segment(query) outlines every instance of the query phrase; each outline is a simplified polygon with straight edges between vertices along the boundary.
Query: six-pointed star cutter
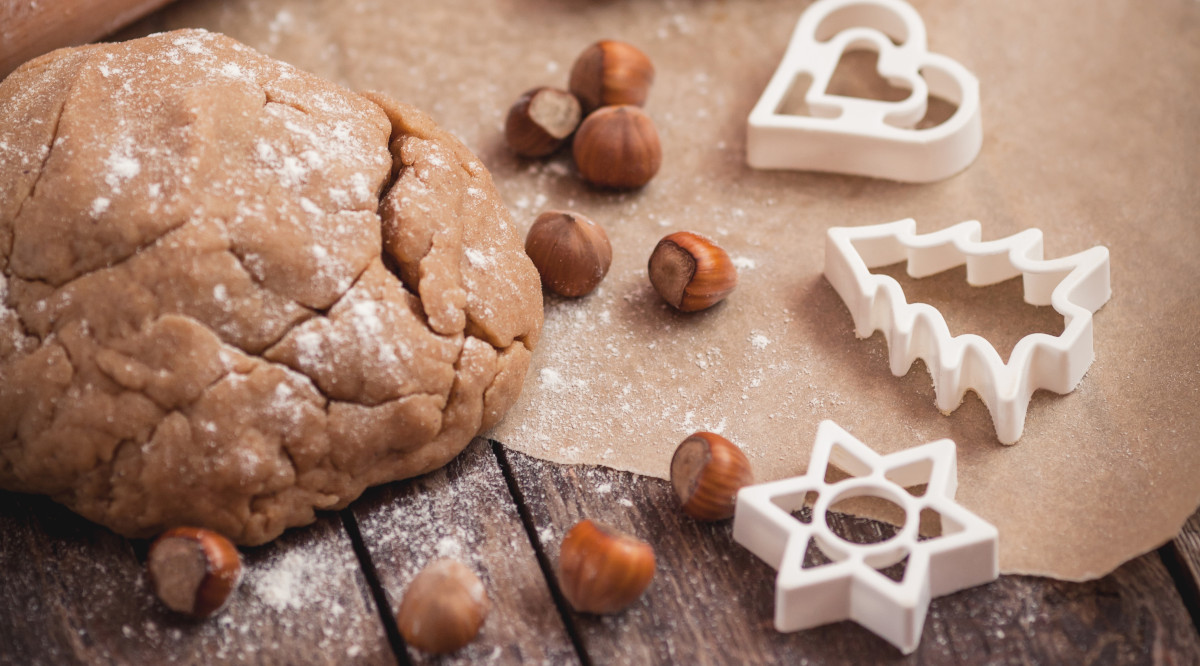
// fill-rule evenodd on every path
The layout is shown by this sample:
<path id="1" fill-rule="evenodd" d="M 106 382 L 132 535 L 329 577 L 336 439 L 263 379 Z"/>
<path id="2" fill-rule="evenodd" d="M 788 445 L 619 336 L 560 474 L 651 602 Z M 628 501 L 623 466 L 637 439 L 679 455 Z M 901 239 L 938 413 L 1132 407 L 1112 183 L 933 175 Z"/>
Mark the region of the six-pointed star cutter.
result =
<path id="1" fill-rule="evenodd" d="M 998 575 L 998 530 L 953 501 L 957 483 L 955 444 L 947 438 L 885 456 L 879 455 L 830 420 L 821 422 L 806 475 L 743 488 L 738 495 L 733 530 L 734 539 L 777 570 L 775 625 L 779 631 L 794 631 L 851 618 L 908 654 L 917 647 L 931 598 L 995 580 Z M 905 523 L 893 537 L 874 544 L 851 543 L 834 533 L 825 520 L 829 507 L 839 501 L 867 495 L 886 499 L 904 508 Z M 919 515 L 928 508 L 941 517 L 942 535 L 924 540 L 918 540 Z M 804 559 L 809 543 L 813 542 L 832 562 L 805 569 Z M 818 494 L 807 524 L 793 515 L 812 491 Z M 877 570 L 907 559 L 902 580 L 894 581 Z M 853 476 L 832 484 L 824 480 L 830 464 Z M 927 486 L 919 498 L 905 490 L 923 483 Z"/>

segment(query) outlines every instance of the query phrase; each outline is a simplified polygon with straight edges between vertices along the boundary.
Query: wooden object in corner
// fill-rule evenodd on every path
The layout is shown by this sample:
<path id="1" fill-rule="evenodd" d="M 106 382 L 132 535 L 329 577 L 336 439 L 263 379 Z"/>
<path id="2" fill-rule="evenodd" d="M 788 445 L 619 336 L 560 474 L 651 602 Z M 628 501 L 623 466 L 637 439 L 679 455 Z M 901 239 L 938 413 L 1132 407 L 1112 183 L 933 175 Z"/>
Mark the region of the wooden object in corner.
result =
<path id="1" fill-rule="evenodd" d="M 28 60 L 61 47 L 84 44 L 102 37 L 164 5 L 171 0 L 7 0 L 0 3 L 0 79 Z"/>

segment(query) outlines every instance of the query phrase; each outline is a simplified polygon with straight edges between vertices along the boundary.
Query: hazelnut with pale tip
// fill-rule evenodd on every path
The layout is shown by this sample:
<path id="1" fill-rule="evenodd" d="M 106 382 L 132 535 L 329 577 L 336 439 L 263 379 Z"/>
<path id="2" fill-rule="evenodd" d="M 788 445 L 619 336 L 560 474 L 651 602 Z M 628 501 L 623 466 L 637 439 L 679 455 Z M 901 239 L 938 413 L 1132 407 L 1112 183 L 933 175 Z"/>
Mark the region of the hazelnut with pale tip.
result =
<path id="1" fill-rule="evenodd" d="M 662 151 L 658 132 L 653 122 L 639 107 L 629 105 L 603 107 L 588 115 L 577 130 L 573 145 L 573 157 L 580 176 L 586 181 L 597 186 L 621 189 L 629 189 L 643 187 L 657 174 L 662 162 Z"/>
<path id="2" fill-rule="evenodd" d="M 581 297 L 593 291 L 608 273 L 612 259 L 612 247 L 604 229 L 583 215 L 569 211 L 547 211 L 538 216 L 527 235 L 524 249 L 538 271 L 544 287 L 564 297 Z"/>
<path id="3" fill-rule="evenodd" d="M 442 559 L 427 565 L 411 582 L 405 592 L 396 617 L 398 627 L 407 644 L 419 650 L 433 654 L 446 654 L 457 651 L 475 639 L 483 625 L 490 609 L 490 601 L 482 581 L 467 567 L 456 560 Z"/>

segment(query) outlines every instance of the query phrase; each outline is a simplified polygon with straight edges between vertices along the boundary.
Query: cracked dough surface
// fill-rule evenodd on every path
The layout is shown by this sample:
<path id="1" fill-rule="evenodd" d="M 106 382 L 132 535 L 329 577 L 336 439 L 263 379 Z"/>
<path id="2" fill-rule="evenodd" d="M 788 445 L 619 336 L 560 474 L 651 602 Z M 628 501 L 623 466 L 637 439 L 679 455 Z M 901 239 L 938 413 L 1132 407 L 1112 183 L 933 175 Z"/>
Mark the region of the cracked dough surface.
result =
<path id="1" fill-rule="evenodd" d="M 184 29 L 127 42 L 64 49 L 29 62 L 0 83 L 0 488 L 46 494 L 122 534 L 144 537 L 185 522 L 217 529 L 243 544 L 259 544 L 314 518 L 314 510 L 341 508 L 371 485 L 424 473 L 449 461 L 479 432 L 495 424 L 517 399 L 542 322 L 541 286 L 488 172 L 470 151 L 419 111 L 381 96 L 355 94 L 214 33 Z"/>

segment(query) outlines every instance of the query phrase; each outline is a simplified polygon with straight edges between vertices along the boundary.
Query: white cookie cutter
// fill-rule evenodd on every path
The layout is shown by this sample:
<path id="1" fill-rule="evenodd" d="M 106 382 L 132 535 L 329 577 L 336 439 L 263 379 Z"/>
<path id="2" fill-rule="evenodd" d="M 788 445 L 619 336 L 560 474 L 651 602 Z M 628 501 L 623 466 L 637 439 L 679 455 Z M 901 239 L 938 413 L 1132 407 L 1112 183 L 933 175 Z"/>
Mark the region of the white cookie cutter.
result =
<path id="1" fill-rule="evenodd" d="M 751 167 L 763 169 L 798 169 L 861 175 L 907 182 L 929 182 L 944 179 L 966 168 L 976 157 L 982 144 L 978 79 L 954 59 L 927 51 L 925 26 L 915 9 L 901 0 L 817 0 L 802 14 L 782 61 L 748 118 L 747 161 Z M 843 52 L 865 48 L 878 51 L 878 73 L 894 85 L 904 85 L 913 91 L 905 100 L 892 102 L 832 95 L 825 91 Z M 777 112 L 799 74 L 813 77 L 805 98 L 812 116 L 782 114 Z M 957 104 L 957 111 L 943 123 L 924 129 L 913 128 L 925 115 L 930 94 Z M 839 32 L 824 43 L 817 37 L 831 28 Z"/>
<path id="2" fill-rule="evenodd" d="M 1021 437 L 1030 398 L 1036 389 L 1048 389 L 1064 395 L 1074 389 L 1094 359 L 1092 314 L 1111 297 L 1108 249 L 1100 245 L 1067 257 L 1043 261 L 1042 232 L 1031 228 L 1006 238 L 980 243 L 981 227 L 979 221 L 967 221 L 933 233 L 917 235 L 915 220 L 907 219 L 891 223 L 854 228 L 836 227 L 827 231 L 824 274 L 850 310 L 857 337 L 864 338 L 881 329 L 888 343 L 890 369 L 895 376 L 903 376 L 918 357 L 924 360 L 932 376 L 938 409 L 947 415 L 959 406 L 967 390 L 975 390 L 990 411 L 1000 443 L 1013 444 Z M 1029 334 L 1017 342 L 1006 364 L 992 345 L 980 336 L 968 334 L 952 337 L 941 313 L 927 303 L 907 303 L 901 286 L 889 276 L 871 274 L 870 269 L 907 260 L 907 274 L 917 279 L 966 264 L 968 283 L 975 286 L 989 285 L 1022 275 L 1026 303 L 1051 306 L 1064 317 L 1065 325 L 1061 335 Z"/>
<path id="3" fill-rule="evenodd" d="M 931 598 L 995 580 L 998 576 L 998 533 L 996 528 L 953 501 L 957 483 L 955 442 L 945 439 L 885 456 L 877 454 L 832 421 L 821 422 L 806 475 L 743 488 L 738 494 L 733 529 L 734 539 L 778 571 L 774 622 L 778 631 L 795 631 L 847 619 L 854 620 L 908 654 L 916 649 Z M 906 521 L 895 536 L 873 545 L 845 541 L 830 529 L 825 515 L 836 501 L 866 495 L 888 499 L 904 509 Z M 921 511 L 930 509 L 941 516 L 942 535 L 918 541 Z M 805 569 L 804 557 L 811 540 L 832 562 Z M 807 524 L 793 516 L 811 491 L 818 494 Z M 897 582 L 876 570 L 902 561 L 909 558 L 902 579 Z M 853 477 L 833 483 L 824 480 L 830 462 Z M 919 498 L 904 489 L 924 483 L 928 484 Z"/>

